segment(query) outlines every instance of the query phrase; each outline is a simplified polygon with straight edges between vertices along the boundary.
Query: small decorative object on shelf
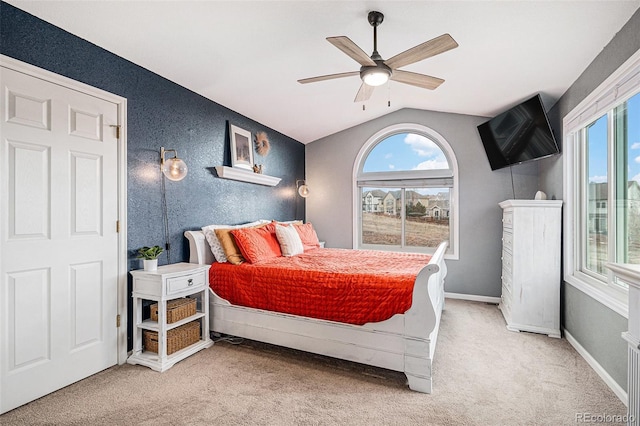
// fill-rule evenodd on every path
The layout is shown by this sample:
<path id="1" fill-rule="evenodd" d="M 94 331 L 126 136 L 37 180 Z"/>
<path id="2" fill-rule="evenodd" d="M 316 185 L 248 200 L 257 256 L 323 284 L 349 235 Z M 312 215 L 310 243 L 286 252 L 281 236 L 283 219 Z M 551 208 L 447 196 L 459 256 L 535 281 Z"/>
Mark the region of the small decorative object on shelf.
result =
<path id="1" fill-rule="evenodd" d="M 267 134 L 263 131 L 258 131 L 255 136 L 255 142 L 256 152 L 261 156 L 267 156 L 269 152 L 270 148 L 270 143 L 268 139 Z"/>
<path id="2" fill-rule="evenodd" d="M 545 192 L 541 191 L 537 191 L 535 195 L 535 200 L 547 200 L 547 196 Z"/>
<path id="3" fill-rule="evenodd" d="M 254 173 L 261 174 L 263 174 L 263 165 L 259 164 L 254 164 L 253 169 Z"/>
<path id="4" fill-rule="evenodd" d="M 144 267 L 144 271 L 153 271 L 157 270 L 157 259 L 160 254 L 164 251 L 162 247 L 155 245 L 157 246 L 149 247 L 146 246 L 139 249 L 137 258 L 143 259 Z"/>

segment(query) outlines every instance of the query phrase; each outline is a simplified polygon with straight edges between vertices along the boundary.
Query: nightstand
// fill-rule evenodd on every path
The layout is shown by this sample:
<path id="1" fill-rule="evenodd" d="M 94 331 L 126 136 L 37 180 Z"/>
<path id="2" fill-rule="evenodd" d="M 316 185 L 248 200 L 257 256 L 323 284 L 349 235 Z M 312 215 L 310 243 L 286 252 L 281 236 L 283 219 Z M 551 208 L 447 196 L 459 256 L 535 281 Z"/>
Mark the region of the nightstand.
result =
<path id="1" fill-rule="evenodd" d="M 160 372 L 165 371 L 181 360 L 201 350 L 214 345 L 209 336 L 208 270 L 210 266 L 187 263 L 179 263 L 157 267 L 157 271 L 134 270 L 130 272 L 133 277 L 133 351 L 127 362 L 131 364 L 140 364 Z M 167 323 L 167 305 L 170 301 L 184 298 L 195 299 L 195 313 L 171 323 Z M 142 318 L 143 299 L 157 302 L 157 321 L 150 318 Z M 168 344 L 185 339 L 186 332 L 194 342 L 172 353 L 168 353 Z M 156 353 L 143 346 L 143 338 L 148 342 L 153 342 Z M 194 338 L 194 331 L 198 334 Z"/>

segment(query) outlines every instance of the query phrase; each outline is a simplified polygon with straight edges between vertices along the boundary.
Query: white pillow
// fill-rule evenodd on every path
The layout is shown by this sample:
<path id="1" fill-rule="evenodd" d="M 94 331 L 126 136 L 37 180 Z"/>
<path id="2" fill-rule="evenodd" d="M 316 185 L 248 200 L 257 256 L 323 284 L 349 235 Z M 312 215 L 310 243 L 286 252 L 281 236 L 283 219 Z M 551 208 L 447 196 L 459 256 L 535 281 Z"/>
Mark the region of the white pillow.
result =
<path id="1" fill-rule="evenodd" d="M 258 221 L 237 225 L 210 225 L 201 228 L 209 245 L 213 255 L 217 262 L 223 263 L 228 261 L 222 247 L 215 233 L 215 229 L 235 229 L 256 226 L 271 222 L 268 220 L 258 220 Z"/>
<path id="2" fill-rule="evenodd" d="M 274 220 L 277 224 L 284 225 L 293 225 L 291 224 L 297 225 L 301 225 L 304 223 L 303 220 L 301 220 L 297 219 L 299 220 L 281 221 Z"/>
<path id="3" fill-rule="evenodd" d="M 280 245 L 283 256 L 290 257 L 304 252 L 304 248 L 302 242 L 298 233 L 293 226 L 283 226 L 276 223 L 276 236 Z"/>

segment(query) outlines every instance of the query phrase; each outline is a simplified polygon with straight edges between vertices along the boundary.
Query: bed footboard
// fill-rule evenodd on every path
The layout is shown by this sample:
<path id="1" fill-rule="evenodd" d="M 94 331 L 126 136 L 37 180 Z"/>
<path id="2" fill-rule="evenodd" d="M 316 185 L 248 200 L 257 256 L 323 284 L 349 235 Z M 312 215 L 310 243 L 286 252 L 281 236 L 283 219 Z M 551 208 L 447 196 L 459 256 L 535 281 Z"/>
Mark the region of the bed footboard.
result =
<path id="1" fill-rule="evenodd" d="M 443 242 L 439 246 L 428 265 L 423 268 L 418 275 L 414 286 L 412 307 L 405 314 L 405 354 L 404 371 L 407 377 L 410 389 L 421 392 L 432 393 L 432 363 L 435 352 L 441 315 L 444 305 L 444 281 L 447 271 L 444 259 L 447 243 Z"/>

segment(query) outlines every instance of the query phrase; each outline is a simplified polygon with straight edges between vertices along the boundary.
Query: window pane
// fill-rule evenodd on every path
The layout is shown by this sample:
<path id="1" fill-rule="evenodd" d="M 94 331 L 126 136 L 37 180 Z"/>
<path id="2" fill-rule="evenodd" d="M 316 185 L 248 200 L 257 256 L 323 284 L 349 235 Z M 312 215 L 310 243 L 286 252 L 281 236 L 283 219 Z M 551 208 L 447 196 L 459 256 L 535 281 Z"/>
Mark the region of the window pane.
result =
<path id="1" fill-rule="evenodd" d="M 449 164 L 441 148 L 435 143 L 426 137 L 421 135 L 410 133 L 403 133 L 391 136 L 385 139 L 376 145 L 368 155 L 363 168 L 363 172 L 380 172 L 441 169 L 450 169 Z"/>
<path id="2" fill-rule="evenodd" d="M 362 188 L 362 244 L 368 244 L 401 246 L 401 206 L 400 201 L 401 197 L 401 193 L 400 189 Z"/>
<path id="3" fill-rule="evenodd" d="M 590 271 L 600 274 L 606 274 L 605 265 L 607 261 L 608 223 L 607 205 L 608 201 L 607 130 L 607 116 L 605 115 L 587 127 L 587 168 L 586 173 L 588 185 L 587 198 L 587 220 L 588 220 L 585 267 Z"/>
<path id="4" fill-rule="evenodd" d="M 450 218 L 450 205 L 449 188 L 414 188 L 405 190 L 405 209 L 406 213 L 405 230 L 405 242 L 406 246 L 420 247 L 436 247 L 440 242 L 450 239 L 449 216 Z"/>
<path id="5" fill-rule="evenodd" d="M 615 110 L 617 182 L 616 189 L 616 262 L 640 264 L 640 93 Z"/>

